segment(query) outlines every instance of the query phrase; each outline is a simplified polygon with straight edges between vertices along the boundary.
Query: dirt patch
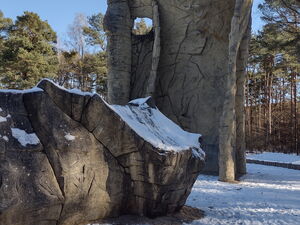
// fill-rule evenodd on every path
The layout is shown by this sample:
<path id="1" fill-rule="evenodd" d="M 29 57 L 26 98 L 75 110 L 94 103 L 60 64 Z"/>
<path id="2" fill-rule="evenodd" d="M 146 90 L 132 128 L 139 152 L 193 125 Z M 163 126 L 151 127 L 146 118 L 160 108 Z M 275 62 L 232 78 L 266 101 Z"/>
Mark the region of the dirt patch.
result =
<path id="1" fill-rule="evenodd" d="M 181 225 L 184 223 L 191 223 L 192 221 L 200 219 L 204 217 L 204 211 L 203 211 L 199 209 L 188 206 L 184 206 L 179 212 L 169 215 L 163 217 L 159 217 L 152 219 L 145 217 L 142 216 L 126 215 L 116 218 L 107 219 L 97 223 L 99 224 L 103 224 L 124 225 L 139 225 L 143 224 L 152 225 Z"/>

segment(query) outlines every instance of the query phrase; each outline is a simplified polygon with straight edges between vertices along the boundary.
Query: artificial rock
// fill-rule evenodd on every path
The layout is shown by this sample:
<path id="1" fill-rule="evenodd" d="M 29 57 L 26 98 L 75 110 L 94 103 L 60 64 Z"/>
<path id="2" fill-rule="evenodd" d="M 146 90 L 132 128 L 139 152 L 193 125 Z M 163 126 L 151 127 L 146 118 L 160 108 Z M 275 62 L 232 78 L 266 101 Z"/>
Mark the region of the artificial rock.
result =
<path id="1" fill-rule="evenodd" d="M 177 211 L 183 206 L 199 173 L 204 165 L 204 156 L 199 143 L 200 135 L 185 132 L 159 112 L 150 99 L 142 99 L 134 101 L 125 106 L 109 105 L 97 94 L 83 93 L 76 91 L 69 91 L 57 86 L 49 80 L 43 80 L 34 89 L 26 91 L 0 91 L 0 225 L 7 225 L 54 225 L 86 224 L 102 218 L 115 217 L 124 214 L 135 214 L 153 217 L 163 215 Z M 169 126 L 177 132 L 167 131 Z M 160 127 L 159 120 L 164 127 Z"/>

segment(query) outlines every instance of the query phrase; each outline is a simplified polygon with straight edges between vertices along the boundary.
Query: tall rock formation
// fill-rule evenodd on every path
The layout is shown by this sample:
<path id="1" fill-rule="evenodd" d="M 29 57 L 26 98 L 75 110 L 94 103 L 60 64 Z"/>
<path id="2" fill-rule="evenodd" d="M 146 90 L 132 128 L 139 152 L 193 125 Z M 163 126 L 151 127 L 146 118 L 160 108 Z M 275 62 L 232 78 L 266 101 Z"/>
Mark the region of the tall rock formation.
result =
<path id="1" fill-rule="evenodd" d="M 240 2 L 249 6 L 253 2 L 248 0 L 229 0 L 225 1 L 217 0 L 108 0 L 108 9 L 105 19 L 105 27 L 108 35 L 109 69 L 108 81 L 109 85 L 108 94 L 109 102 L 115 104 L 123 104 L 138 97 L 143 97 L 152 94 L 159 109 L 168 117 L 183 128 L 192 132 L 199 132 L 203 134 L 203 147 L 207 155 L 206 171 L 218 173 L 218 158 L 220 137 L 219 132 L 222 114 L 226 96 L 225 94 L 228 89 L 228 80 L 231 75 L 229 63 L 230 43 L 235 41 L 239 50 L 241 39 L 231 40 L 230 34 L 235 28 L 236 24 L 232 22 L 235 9 Z M 143 36 L 131 34 L 131 40 L 128 40 L 128 32 L 133 28 L 133 20 L 138 17 L 146 17 L 153 20 L 153 29 L 150 33 Z M 248 7 L 239 15 L 241 19 L 236 22 L 247 26 L 250 22 L 249 13 L 252 7 Z M 126 43 L 122 42 L 121 46 L 115 45 L 113 40 L 120 32 L 119 27 L 125 28 Z M 126 74 L 126 82 L 122 82 L 119 77 L 123 75 L 116 70 L 128 65 L 131 58 L 131 71 Z M 124 17 L 117 13 L 122 3 L 126 12 L 126 20 L 121 21 L 127 25 L 123 27 L 115 17 Z M 242 60 L 237 61 L 239 68 L 244 66 L 247 52 L 243 46 L 239 56 Z M 240 35 L 246 39 L 249 39 L 249 30 L 239 27 Z M 126 97 L 119 98 L 117 93 L 126 89 Z M 119 54 L 124 54 L 123 48 L 126 48 L 126 55 L 118 61 Z M 231 152 L 235 155 L 235 143 L 232 143 Z M 242 158 L 241 153 L 245 150 L 241 149 L 237 157 Z M 241 138 L 238 145 L 243 147 Z M 242 71 L 238 76 L 245 76 Z M 128 19 L 128 8 L 131 20 Z M 130 79 L 130 85 L 128 85 L 128 75 Z M 240 111 L 243 107 L 237 106 Z M 131 54 L 127 53 L 131 48 Z M 243 168 L 242 164 L 237 168 Z M 239 106 L 242 101 L 238 101 Z M 240 116 L 239 121 L 243 120 Z"/>

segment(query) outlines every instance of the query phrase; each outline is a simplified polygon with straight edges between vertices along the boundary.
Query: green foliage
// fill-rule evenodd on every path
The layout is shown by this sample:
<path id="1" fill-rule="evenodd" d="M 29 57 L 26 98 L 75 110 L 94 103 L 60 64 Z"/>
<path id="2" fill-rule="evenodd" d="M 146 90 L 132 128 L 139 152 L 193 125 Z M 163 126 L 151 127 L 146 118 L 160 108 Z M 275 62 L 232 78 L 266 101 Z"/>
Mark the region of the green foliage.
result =
<path id="1" fill-rule="evenodd" d="M 59 83 L 67 88 L 77 88 L 86 91 L 98 92 L 105 96 L 107 90 L 106 83 L 107 78 L 106 55 L 105 51 L 106 47 L 105 33 L 103 29 L 103 16 L 101 13 L 93 15 L 87 19 L 81 14 L 76 15 L 74 22 L 70 27 L 72 30 L 68 39 L 72 41 L 70 50 L 64 50 L 59 53 L 59 73 L 57 80 Z"/>
<path id="2" fill-rule="evenodd" d="M 4 39 L 8 36 L 7 35 L 8 30 L 12 24 L 13 23 L 11 19 L 7 18 L 5 18 L 3 13 L 4 12 L 0 11 L 0 47 L 2 42 L 3 44 Z"/>
<path id="3" fill-rule="evenodd" d="M 83 28 L 83 32 L 86 38 L 87 44 L 91 45 L 92 46 L 99 46 L 104 52 L 106 48 L 106 37 L 103 26 L 103 21 L 104 17 L 103 14 L 99 13 L 88 17 L 88 26 Z"/>
<path id="4" fill-rule="evenodd" d="M 300 67 L 300 7 L 296 0 L 267 0 L 259 6 L 266 24 L 258 35 L 253 35 L 250 44 L 250 55 L 248 63 L 248 80 L 246 86 L 246 102 L 248 114 L 247 123 L 247 141 L 248 149 L 257 149 L 264 150 L 273 149 L 284 151 L 289 151 L 299 153 L 298 142 L 300 133 L 298 131 L 299 123 L 298 90 Z"/>
<path id="5" fill-rule="evenodd" d="M 58 62 L 56 52 L 54 45 L 56 42 L 56 34 L 45 20 L 43 22 L 37 14 L 30 12 L 24 12 L 23 16 L 18 16 L 14 24 L 10 25 L 7 30 L 7 34 L 0 53 L 0 76 L 2 87 L 20 89 L 29 88 L 35 85 L 41 78 L 46 77 L 52 78 L 56 76 L 58 66 Z"/>
<path id="6" fill-rule="evenodd" d="M 276 36 L 276 42 L 273 42 L 274 46 L 278 46 L 283 49 L 291 55 L 297 57 L 298 64 L 300 61 L 300 5 L 298 0 L 266 0 L 265 3 L 258 5 L 263 14 L 262 19 L 267 22 L 265 29 L 271 35 Z"/>
<path id="7" fill-rule="evenodd" d="M 90 87 L 89 88 L 103 94 L 106 94 L 107 90 L 107 72 L 106 57 L 106 53 L 104 52 L 99 52 L 95 54 L 87 54 L 84 59 L 84 64 L 83 69 L 84 73 L 89 74 L 88 78 L 90 83 Z"/>
<path id="8" fill-rule="evenodd" d="M 105 94 L 107 89 L 106 86 L 107 69 L 106 64 L 106 52 L 90 53 L 85 53 L 83 58 L 79 53 L 75 51 L 65 51 L 60 53 L 59 58 L 59 69 L 58 76 L 57 80 L 60 85 L 63 85 L 67 88 L 77 88 L 83 91 L 96 91 L 100 93 Z"/>

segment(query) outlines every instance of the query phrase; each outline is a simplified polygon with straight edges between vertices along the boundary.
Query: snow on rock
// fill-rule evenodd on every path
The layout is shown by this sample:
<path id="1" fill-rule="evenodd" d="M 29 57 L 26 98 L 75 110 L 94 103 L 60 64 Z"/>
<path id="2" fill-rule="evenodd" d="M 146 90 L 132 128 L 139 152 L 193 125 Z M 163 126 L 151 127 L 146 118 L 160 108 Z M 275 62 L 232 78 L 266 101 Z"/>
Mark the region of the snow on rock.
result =
<path id="1" fill-rule="evenodd" d="M 40 86 L 38 85 L 45 80 L 51 83 L 60 89 L 61 89 L 70 93 L 75 94 L 82 95 L 86 95 L 93 96 L 94 94 L 90 92 L 84 92 L 76 88 L 72 89 L 67 89 L 62 86 L 61 86 L 53 81 L 49 79 L 45 78 L 41 80 L 36 86 Z"/>
<path id="2" fill-rule="evenodd" d="M 187 132 L 183 130 L 172 121 L 162 114 L 156 107 L 152 107 L 151 100 L 151 96 L 150 97 L 137 99 L 130 101 L 128 105 L 124 106 L 116 105 L 110 105 L 106 103 L 108 107 L 109 107 L 119 115 L 133 130 L 145 140 L 147 141 L 157 148 L 164 150 L 171 151 L 178 151 L 190 149 L 193 149 L 194 156 L 204 158 L 205 154 L 200 147 L 199 139 L 202 135 Z M 94 96 L 94 94 L 89 92 L 83 92 L 77 89 L 67 89 L 57 84 L 51 80 L 47 79 L 43 79 L 37 86 L 42 82 L 46 80 L 54 85 L 58 88 L 73 94 Z M 65 137 L 67 140 L 71 141 L 76 138 L 67 134 Z M 147 103 L 148 101 L 151 106 L 150 107 Z"/>
<path id="3" fill-rule="evenodd" d="M 42 89 L 37 87 L 32 87 L 34 88 L 23 90 L 7 89 L 2 89 L 1 88 L 0 93 L 2 92 L 3 93 L 20 94 L 29 93 L 35 92 L 39 92 L 43 91 Z"/>
<path id="4" fill-rule="evenodd" d="M 36 145 L 40 143 L 40 141 L 36 135 L 35 133 L 28 134 L 27 132 L 18 128 L 11 128 L 12 136 L 17 139 L 20 144 L 25 147 L 28 145 Z"/>
<path id="5" fill-rule="evenodd" d="M 115 105 L 107 105 L 112 109 L 139 135 L 154 146 L 160 149 L 172 151 L 178 151 L 190 149 L 193 149 L 194 155 L 200 157 L 204 157 L 205 153 L 201 150 L 199 142 L 200 134 L 190 133 L 183 130 L 177 125 L 160 112 L 157 108 L 151 108 L 147 103 L 149 97 L 134 100 L 128 103 L 130 104 L 125 106 Z"/>
<path id="6" fill-rule="evenodd" d="M 2 139 L 6 141 L 7 143 L 9 140 L 9 138 L 8 137 L 4 135 L 5 136 L 0 135 L 0 139 Z"/>
<path id="7" fill-rule="evenodd" d="M 7 120 L 7 118 L 5 117 L 0 116 L 0 123 L 8 121 Z"/>
<path id="8" fill-rule="evenodd" d="M 9 114 L 5 117 L 0 116 L 0 123 L 3 122 L 7 122 L 7 119 L 12 117 L 11 116 L 10 114 Z"/>
<path id="9" fill-rule="evenodd" d="M 64 136 L 66 140 L 71 141 L 75 140 L 77 138 L 69 133 L 68 133 Z"/>
<path id="10" fill-rule="evenodd" d="M 6 136 L 1 137 L 7 142 L 9 141 L 9 138 Z"/>
<path id="11" fill-rule="evenodd" d="M 300 165 L 300 155 L 292 154 L 277 153 L 267 152 L 262 152 L 264 153 L 254 154 L 247 154 L 247 159 L 258 160 L 271 162 L 275 162 L 288 163 Z"/>
<path id="12" fill-rule="evenodd" d="M 135 99 L 129 102 L 129 104 L 136 105 L 141 105 L 147 102 L 151 97 L 149 96 L 150 97 L 143 98 Z"/>

